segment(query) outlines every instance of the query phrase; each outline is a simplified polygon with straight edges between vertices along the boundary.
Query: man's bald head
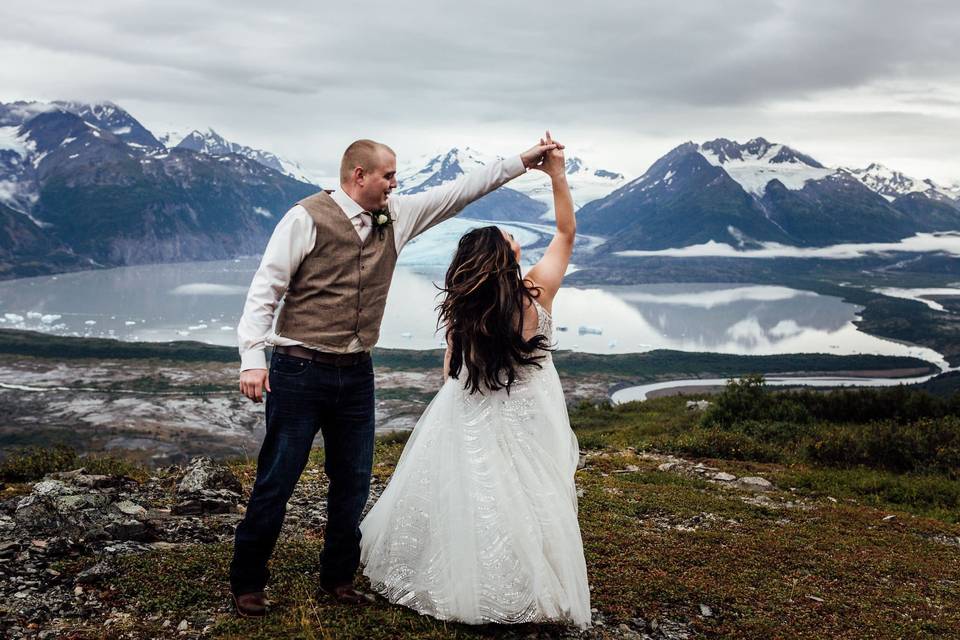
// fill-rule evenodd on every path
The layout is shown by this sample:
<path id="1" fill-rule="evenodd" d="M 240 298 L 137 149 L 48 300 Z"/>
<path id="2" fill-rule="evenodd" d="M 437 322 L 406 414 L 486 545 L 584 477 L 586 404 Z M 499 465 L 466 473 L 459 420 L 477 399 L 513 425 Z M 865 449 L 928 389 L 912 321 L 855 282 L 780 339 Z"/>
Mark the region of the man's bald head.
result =
<path id="1" fill-rule="evenodd" d="M 342 185 L 347 185 L 351 183 L 353 174 L 356 168 L 360 167 L 366 172 L 372 171 L 384 162 L 386 156 L 390 156 L 395 162 L 396 154 L 389 146 L 369 139 L 362 139 L 354 142 L 348 146 L 343 155 L 340 168 L 340 180 Z"/>
<path id="2" fill-rule="evenodd" d="M 367 211 L 377 211 L 386 208 L 389 195 L 397 187 L 396 176 L 396 156 L 392 149 L 384 144 L 364 139 L 352 143 L 344 153 L 341 165 L 341 190 Z"/>

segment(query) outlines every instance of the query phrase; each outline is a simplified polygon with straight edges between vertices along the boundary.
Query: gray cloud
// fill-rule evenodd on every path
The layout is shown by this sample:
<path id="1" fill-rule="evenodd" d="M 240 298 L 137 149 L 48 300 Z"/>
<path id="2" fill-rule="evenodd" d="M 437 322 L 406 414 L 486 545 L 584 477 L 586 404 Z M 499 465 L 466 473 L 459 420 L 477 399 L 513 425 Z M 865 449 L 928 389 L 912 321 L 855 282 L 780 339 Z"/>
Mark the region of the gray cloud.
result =
<path id="1" fill-rule="evenodd" d="M 453 5 L 435 0 L 412 4 L 368 2 L 355 6 L 299 1 L 278 4 L 244 0 L 139 2 L 46 0 L 28 8 L 0 5 L 0 99 L 51 98 L 113 99 L 127 107 L 148 125 L 213 126 L 242 142 L 264 146 L 319 167 L 332 167 L 338 150 L 355 135 L 381 135 L 416 154 L 446 139 L 448 145 L 469 143 L 502 153 L 508 136 L 549 126 L 572 134 L 597 157 L 634 172 L 683 139 L 723 136 L 776 138 L 818 156 L 817 142 L 826 138 L 848 145 L 850 159 L 897 159 L 960 180 L 960 164 L 949 155 L 911 158 L 895 146 L 880 157 L 857 154 L 861 147 L 877 153 L 875 141 L 914 135 L 918 149 L 941 150 L 936 138 L 960 136 L 960 73 L 960 7 L 950 0 L 913 3 L 883 0 L 802 0 L 664 3 L 597 0 L 591 4 L 492 2 Z M 843 96 L 863 92 L 853 112 Z"/>

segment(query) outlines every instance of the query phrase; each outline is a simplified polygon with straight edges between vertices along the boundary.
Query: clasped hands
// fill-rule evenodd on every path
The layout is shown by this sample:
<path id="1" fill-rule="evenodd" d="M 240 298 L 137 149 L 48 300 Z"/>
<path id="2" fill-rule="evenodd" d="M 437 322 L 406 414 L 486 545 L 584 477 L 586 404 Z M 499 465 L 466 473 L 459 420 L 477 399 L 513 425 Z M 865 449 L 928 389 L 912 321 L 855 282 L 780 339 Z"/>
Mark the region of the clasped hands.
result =
<path id="1" fill-rule="evenodd" d="M 529 169 L 535 169 L 543 171 L 552 177 L 559 175 L 564 175 L 565 165 L 563 150 L 565 146 L 560 142 L 553 139 L 549 131 L 545 132 L 545 137 L 541 138 L 539 143 L 521 154 L 521 158 L 525 167 Z"/>

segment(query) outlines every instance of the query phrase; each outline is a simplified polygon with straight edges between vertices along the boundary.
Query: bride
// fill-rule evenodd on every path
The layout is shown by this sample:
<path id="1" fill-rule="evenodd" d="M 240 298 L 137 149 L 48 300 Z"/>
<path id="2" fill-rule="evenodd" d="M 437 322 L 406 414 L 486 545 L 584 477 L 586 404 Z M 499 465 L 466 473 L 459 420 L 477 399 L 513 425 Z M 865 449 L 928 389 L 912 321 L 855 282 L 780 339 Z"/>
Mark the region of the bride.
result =
<path id="1" fill-rule="evenodd" d="M 443 386 L 425 410 L 407 443 L 388 486 L 361 525 L 361 550 L 364 572 L 376 590 L 392 602 L 441 619 L 475 624 L 559 621 L 590 626 L 589 590 L 579 525 L 574 477 L 578 459 L 578 443 L 570 427 L 561 385 L 551 357 L 552 306 L 574 247 L 575 220 L 562 149 L 550 150 L 539 168 L 552 178 L 557 231 L 540 261 L 521 278 L 519 243 L 495 225 L 474 229 L 462 237 L 445 279 L 445 298 L 438 308 L 447 339 Z"/>

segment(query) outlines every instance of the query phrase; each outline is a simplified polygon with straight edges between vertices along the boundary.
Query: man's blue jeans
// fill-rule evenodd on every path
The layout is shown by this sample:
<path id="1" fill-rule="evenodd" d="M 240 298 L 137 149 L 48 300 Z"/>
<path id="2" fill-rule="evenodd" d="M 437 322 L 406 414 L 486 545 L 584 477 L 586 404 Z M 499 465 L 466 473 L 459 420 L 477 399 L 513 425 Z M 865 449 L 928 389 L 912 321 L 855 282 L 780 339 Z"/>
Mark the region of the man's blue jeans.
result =
<path id="1" fill-rule="evenodd" d="M 268 564 L 281 529 L 287 503 L 306 465 L 314 438 L 318 430 L 322 432 L 325 451 L 325 471 L 329 480 L 327 522 L 321 561 L 320 585 L 333 587 L 352 582 L 360 560 L 360 518 L 368 497 L 374 445 L 374 380 L 372 360 L 349 366 L 335 366 L 282 354 L 273 353 L 269 376 L 271 391 L 266 398 L 266 435 L 259 454 L 256 479 L 246 513 L 236 530 L 234 554 L 230 569 L 231 590 L 236 595 L 263 590 L 269 578 Z"/>

